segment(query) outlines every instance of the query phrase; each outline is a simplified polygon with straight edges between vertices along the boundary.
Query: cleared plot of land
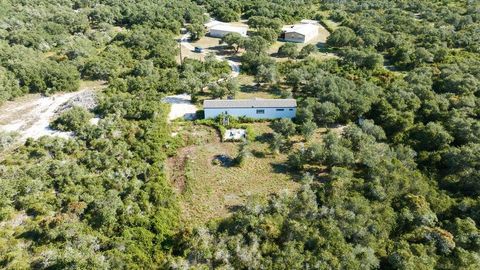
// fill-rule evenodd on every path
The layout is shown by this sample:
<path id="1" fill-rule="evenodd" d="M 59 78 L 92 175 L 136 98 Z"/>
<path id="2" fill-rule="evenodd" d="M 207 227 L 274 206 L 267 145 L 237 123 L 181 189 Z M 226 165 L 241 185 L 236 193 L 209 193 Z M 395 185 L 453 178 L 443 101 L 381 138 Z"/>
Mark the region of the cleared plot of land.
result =
<path id="1" fill-rule="evenodd" d="M 186 57 L 195 59 L 200 60 L 204 60 L 205 55 L 211 51 L 217 55 L 229 55 L 230 51 L 225 49 L 228 47 L 219 44 L 220 38 L 216 38 L 205 36 L 200 39 L 196 41 L 189 41 L 187 36 L 183 35 L 184 41 L 182 44 L 182 57 Z M 203 53 L 198 53 L 193 51 L 195 47 L 200 47 L 204 49 Z"/>
<path id="2" fill-rule="evenodd" d="M 7 132 L 14 132 L 19 134 L 18 140 L 22 141 L 31 138 L 35 139 L 45 135 L 68 137 L 69 133 L 50 130 L 49 125 L 51 120 L 68 106 L 68 103 L 75 105 L 83 106 L 83 103 L 92 103 L 93 92 L 97 90 L 105 87 L 104 82 L 82 82 L 79 92 L 59 93 L 48 97 L 37 94 L 33 95 L 28 95 L 14 101 L 7 102 L 0 107 L 0 131 Z M 87 108 L 90 105 L 86 104 Z"/>
<path id="3" fill-rule="evenodd" d="M 240 72 L 240 60 L 238 55 L 232 55 L 231 51 L 226 49 L 226 45 L 220 45 L 219 42 L 220 38 L 204 37 L 197 41 L 193 42 L 189 40 L 190 36 L 191 35 L 187 33 L 180 38 L 181 42 L 181 59 L 190 58 L 199 60 L 203 61 L 208 53 L 214 53 L 217 59 L 221 61 L 226 60 L 231 68 L 232 70 L 231 77 L 237 77 Z M 203 48 L 203 52 L 195 52 L 195 47 Z M 180 63 L 180 56 L 177 61 Z"/>
<path id="4" fill-rule="evenodd" d="M 238 152 L 239 143 L 225 143 L 219 142 L 217 132 L 208 127 L 191 125 L 180 127 L 179 136 L 195 137 L 186 140 L 194 144 L 179 150 L 178 155 L 167 161 L 167 169 L 170 179 L 177 188 L 181 198 L 182 219 L 190 224 L 200 224 L 216 218 L 225 217 L 243 205 L 248 197 L 258 195 L 264 197 L 270 194 L 278 193 L 284 190 L 292 191 L 298 188 L 298 183 L 294 182 L 283 165 L 287 157 L 281 154 L 277 155 L 270 155 L 267 144 L 258 140 L 250 144 L 253 154 L 242 167 L 234 166 L 233 161 Z M 252 124 L 259 138 L 271 132 L 267 123 Z"/>
<path id="5" fill-rule="evenodd" d="M 174 95 L 165 97 L 162 101 L 171 105 L 170 111 L 168 117 L 169 122 L 178 118 L 191 119 L 195 119 L 195 114 L 197 110 L 197 107 L 191 103 L 191 96 L 187 94 L 181 94 L 179 95 Z"/>

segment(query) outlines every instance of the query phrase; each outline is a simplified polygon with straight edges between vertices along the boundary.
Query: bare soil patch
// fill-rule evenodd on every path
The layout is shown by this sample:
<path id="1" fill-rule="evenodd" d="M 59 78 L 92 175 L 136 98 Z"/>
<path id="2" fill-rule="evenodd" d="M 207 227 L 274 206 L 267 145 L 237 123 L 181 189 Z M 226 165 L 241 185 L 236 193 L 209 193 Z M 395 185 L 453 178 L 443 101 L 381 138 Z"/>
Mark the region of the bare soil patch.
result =
<path id="1" fill-rule="evenodd" d="M 94 92 L 105 87 L 104 82 L 83 82 L 78 92 L 59 93 L 51 96 L 42 96 L 38 94 L 28 95 L 13 101 L 8 101 L 0 107 L 0 131 L 18 133 L 18 141 L 23 141 L 28 138 L 32 138 L 36 139 L 42 136 L 47 135 L 65 137 L 70 137 L 69 133 L 56 131 L 49 128 L 50 122 L 59 114 L 72 106 L 82 106 L 90 109 L 95 106 L 95 96 Z"/>
<path id="2" fill-rule="evenodd" d="M 194 151 L 195 146 L 189 146 L 179 150 L 176 156 L 167 159 L 167 173 L 172 184 L 176 191 L 181 194 L 185 191 L 186 187 L 185 164 L 186 166 L 187 161 L 190 157 Z"/>

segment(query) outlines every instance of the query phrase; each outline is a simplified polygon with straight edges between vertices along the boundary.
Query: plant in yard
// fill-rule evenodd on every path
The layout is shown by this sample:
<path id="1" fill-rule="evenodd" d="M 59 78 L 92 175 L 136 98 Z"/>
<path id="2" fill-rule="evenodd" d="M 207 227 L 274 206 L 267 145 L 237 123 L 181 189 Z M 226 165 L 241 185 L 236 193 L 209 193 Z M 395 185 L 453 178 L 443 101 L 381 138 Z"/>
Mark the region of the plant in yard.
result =
<path id="1" fill-rule="evenodd" d="M 317 51 L 317 47 L 315 45 L 311 44 L 307 44 L 306 46 L 302 47 L 298 56 L 300 58 L 305 58 L 311 54 Z"/>
<path id="2" fill-rule="evenodd" d="M 293 59 L 297 57 L 299 53 L 298 50 L 297 45 L 293 43 L 284 43 L 278 50 L 278 55 L 282 57 L 287 57 L 291 59 Z"/>
<path id="3" fill-rule="evenodd" d="M 252 157 L 252 154 L 249 146 L 249 142 L 246 140 L 244 140 L 240 145 L 239 153 L 235 159 L 235 164 L 240 167 L 244 166 L 248 159 Z"/>
<path id="4" fill-rule="evenodd" d="M 271 123 L 271 128 L 277 133 L 278 133 L 287 138 L 295 134 L 296 132 L 296 126 L 291 119 L 287 118 L 283 118 L 281 119 L 275 120 L 275 121 Z"/>
<path id="5" fill-rule="evenodd" d="M 269 148 L 272 153 L 277 154 L 279 153 L 281 149 L 285 146 L 286 142 L 286 141 L 285 137 L 278 133 L 273 133 L 273 135 L 269 143 Z"/>
<path id="6" fill-rule="evenodd" d="M 307 140 L 309 140 L 313 135 L 314 134 L 317 127 L 317 125 L 312 121 L 304 121 L 300 126 L 300 132 L 304 137 Z"/>

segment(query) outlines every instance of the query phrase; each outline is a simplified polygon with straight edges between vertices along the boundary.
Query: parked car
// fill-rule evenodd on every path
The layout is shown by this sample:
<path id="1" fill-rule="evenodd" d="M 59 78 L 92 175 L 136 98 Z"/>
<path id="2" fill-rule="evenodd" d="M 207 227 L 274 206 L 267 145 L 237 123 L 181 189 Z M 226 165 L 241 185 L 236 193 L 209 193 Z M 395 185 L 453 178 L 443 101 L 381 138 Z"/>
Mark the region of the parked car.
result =
<path id="1" fill-rule="evenodd" d="M 204 49 L 201 47 L 195 47 L 194 50 L 194 52 L 198 53 L 202 53 Z"/>

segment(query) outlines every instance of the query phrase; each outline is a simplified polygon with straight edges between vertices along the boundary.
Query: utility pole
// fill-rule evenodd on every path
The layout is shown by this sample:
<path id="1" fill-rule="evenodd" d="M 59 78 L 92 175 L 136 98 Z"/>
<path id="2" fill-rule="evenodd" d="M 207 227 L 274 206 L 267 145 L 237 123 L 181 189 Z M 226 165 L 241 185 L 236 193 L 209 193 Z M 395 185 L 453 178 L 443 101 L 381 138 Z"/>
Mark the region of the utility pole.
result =
<path id="1" fill-rule="evenodd" d="M 181 36 L 179 44 L 180 58 L 180 64 L 183 65 L 182 49 L 182 38 Z"/>

